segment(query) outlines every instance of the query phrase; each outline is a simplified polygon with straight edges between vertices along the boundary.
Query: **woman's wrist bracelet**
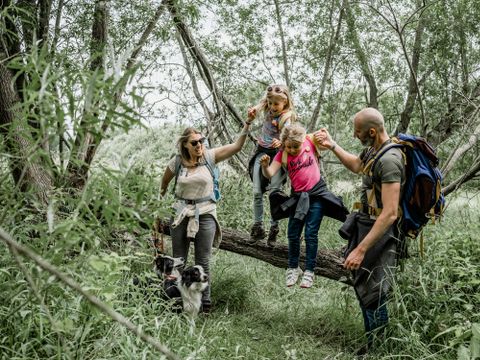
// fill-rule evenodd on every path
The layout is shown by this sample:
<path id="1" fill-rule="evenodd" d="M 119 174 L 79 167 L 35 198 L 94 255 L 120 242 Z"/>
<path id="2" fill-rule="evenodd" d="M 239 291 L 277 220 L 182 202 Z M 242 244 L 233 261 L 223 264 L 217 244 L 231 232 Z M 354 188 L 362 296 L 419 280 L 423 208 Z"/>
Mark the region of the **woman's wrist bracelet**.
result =
<path id="1" fill-rule="evenodd" d="M 336 142 L 334 142 L 332 147 L 329 149 L 332 151 L 334 151 L 337 145 Z"/>

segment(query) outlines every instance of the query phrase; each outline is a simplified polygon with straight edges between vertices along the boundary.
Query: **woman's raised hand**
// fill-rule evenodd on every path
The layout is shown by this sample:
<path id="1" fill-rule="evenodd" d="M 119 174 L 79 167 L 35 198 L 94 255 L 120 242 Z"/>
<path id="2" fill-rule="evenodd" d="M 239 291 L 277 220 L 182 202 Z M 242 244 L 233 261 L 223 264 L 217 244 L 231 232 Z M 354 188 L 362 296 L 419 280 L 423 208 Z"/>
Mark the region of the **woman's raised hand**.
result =
<path id="1" fill-rule="evenodd" d="M 255 107 L 249 107 L 247 111 L 248 121 L 251 122 L 255 119 L 257 110 L 256 109 Z"/>

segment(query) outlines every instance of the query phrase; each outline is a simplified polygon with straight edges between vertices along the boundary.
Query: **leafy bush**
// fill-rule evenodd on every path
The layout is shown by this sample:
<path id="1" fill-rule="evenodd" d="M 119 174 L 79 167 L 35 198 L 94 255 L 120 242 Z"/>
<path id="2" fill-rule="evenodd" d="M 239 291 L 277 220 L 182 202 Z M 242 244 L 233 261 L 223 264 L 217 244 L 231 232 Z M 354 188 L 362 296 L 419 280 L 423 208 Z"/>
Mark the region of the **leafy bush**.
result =
<path id="1" fill-rule="evenodd" d="M 183 358 L 207 359 L 320 358 L 352 359 L 354 349 L 364 342 L 361 314 L 352 288 L 318 277 L 312 289 L 285 289 L 283 270 L 257 260 L 217 250 L 212 257 L 212 280 L 213 312 L 207 317 L 199 317 L 193 329 L 183 316 L 170 311 L 170 304 L 158 298 L 158 281 L 148 288 L 132 286 L 132 277 L 155 278 L 152 268 L 152 251 L 149 247 L 150 227 L 154 215 L 167 216 L 172 199 L 158 200 L 159 181 L 168 157 L 155 153 L 155 160 L 138 158 L 128 147 L 136 143 L 133 131 L 130 138 L 112 145 L 108 141 L 83 194 L 76 198 L 57 190 L 45 214 L 28 207 L 9 190 L 9 182 L 0 182 L 0 217 L 3 226 L 20 242 L 32 248 L 48 261 L 70 276 Z M 479 204 L 465 197 L 450 200 L 445 218 L 439 225 L 426 227 L 424 257 L 416 249 L 418 242 L 412 242 L 410 248 L 411 257 L 404 262 L 403 271 L 398 272 L 396 288 L 390 303 L 391 319 L 387 341 L 373 352 L 371 358 L 383 359 L 394 356 L 419 359 L 465 359 L 478 357 L 480 314 L 478 308 L 479 298 L 478 261 L 480 254 L 476 235 L 479 230 Z M 7 247 L 1 246 L 0 251 L 0 321 L 3 325 L 0 345 L 2 356 L 13 359 L 58 357 L 69 358 L 152 358 L 159 355 L 134 335 L 89 304 L 83 297 L 61 284 L 50 274 L 23 258 L 25 274 Z M 251 183 L 248 177 L 224 171 L 221 180 L 222 199 L 218 206 L 218 217 L 223 226 L 249 231 L 252 217 Z M 325 218 L 319 235 L 320 247 L 337 248 L 344 244 L 337 234 L 339 222 Z M 355 189 L 339 182 L 335 171 L 330 171 L 328 180 L 330 187 L 350 205 L 356 197 Z M 113 168 L 106 167 L 113 154 L 121 154 L 120 159 L 132 159 Z M 150 134 L 143 141 L 155 148 L 155 141 L 163 141 L 164 137 Z M 280 242 L 285 242 L 286 221 L 282 221 Z M 33 279 L 34 290 L 26 275 Z"/>

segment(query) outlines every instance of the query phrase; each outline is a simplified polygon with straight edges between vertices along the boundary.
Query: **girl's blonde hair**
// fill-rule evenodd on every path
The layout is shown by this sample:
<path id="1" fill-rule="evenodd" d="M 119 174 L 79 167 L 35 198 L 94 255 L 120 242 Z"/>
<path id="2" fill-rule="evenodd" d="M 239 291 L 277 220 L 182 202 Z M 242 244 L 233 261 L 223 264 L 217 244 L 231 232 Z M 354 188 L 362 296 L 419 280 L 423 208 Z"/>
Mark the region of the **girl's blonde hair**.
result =
<path id="1" fill-rule="evenodd" d="M 201 134 L 201 132 L 200 131 L 196 129 L 191 127 L 187 127 L 183 132 L 179 138 L 177 142 L 177 145 L 179 153 L 182 159 L 187 160 L 191 160 L 190 155 L 187 148 L 184 145 L 188 142 L 189 138 L 192 134 Z"/>
<path id="2" fill-rule="evenodd" d="M 283 127 L 283 128 L 280 135 L 280 140 L 283 145 L 285 145 L 285 142 L 288 140 L 297 142 L 301 143 L 305 142 L 306 132 L 305 128 L 298 123 L 296 123 Z"/>
<path id="3" fill-rule="evenodd" d="M 279 120 L 279 128 L 281 129 L 286 121 L 290 120 L 291 123 L 295 122 L 297 118 L 296 114 L 294 110 L 294 104 L 288 88 L 287 86 L 278 84 L 273 84 L 268 86 L 263 97 L 258 104 L 254 106 L 258 114 L 261 111 L 265 112 L 269 110 L 268 107 L 268 99 L 275 97 L 280 97 L 287 100 L 287 102 Z"/>

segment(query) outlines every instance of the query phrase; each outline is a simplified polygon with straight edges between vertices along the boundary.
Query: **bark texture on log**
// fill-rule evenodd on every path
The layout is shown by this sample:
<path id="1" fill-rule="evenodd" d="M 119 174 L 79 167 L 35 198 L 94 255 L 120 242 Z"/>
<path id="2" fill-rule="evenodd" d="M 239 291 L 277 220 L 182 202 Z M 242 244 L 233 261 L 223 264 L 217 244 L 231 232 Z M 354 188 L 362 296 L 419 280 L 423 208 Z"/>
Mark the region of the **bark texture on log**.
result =
<path id="1" fill-rule="evenodd" d="M 288 246 L 282 244 L 278 244 L 274 247 L 270 247 L 263 241 L 251 245 L 247 243 L 249 236 L 248 234 L 234 229 L 222 228 L 222 241 L 219 247 L 220 249 L 255 258 L 268 263 L 277 267 L 287 268 L 288 260 Z M 352 285 L 351 273 L 343 268 L 343 259 L 339 251 L 320 249 L 317 254 L 317 264 L 314 270 L 316 275 L 339 281 L 348 285 Z M 158 227 L 158 231 L 170 236 L 170 231 L 166 221 L 162 221 L 162 225 Z M 305 260 L 305 255 L 302 249 L 300 260 L 300 267 L 303 267 Z"/>

